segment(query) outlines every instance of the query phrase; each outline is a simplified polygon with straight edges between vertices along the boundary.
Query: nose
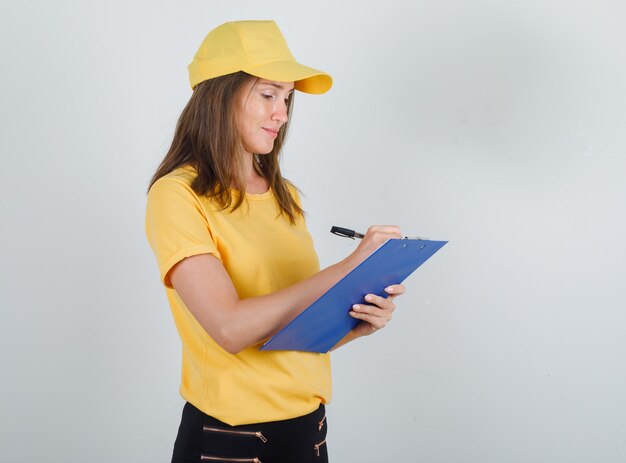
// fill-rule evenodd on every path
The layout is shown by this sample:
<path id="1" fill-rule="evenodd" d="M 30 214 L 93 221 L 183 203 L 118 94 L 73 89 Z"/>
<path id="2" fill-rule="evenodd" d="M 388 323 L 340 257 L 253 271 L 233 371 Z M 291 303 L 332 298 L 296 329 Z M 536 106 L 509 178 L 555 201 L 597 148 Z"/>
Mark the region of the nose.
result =
<path id="1" fill-rule="evenodd" d="M 272 117 L 273 120 L 281 123 L 282 124 L 286 123 L 288 121 L 287 104 L 286 102 L 281 102 L 275 109 L 273 114 Z"/>

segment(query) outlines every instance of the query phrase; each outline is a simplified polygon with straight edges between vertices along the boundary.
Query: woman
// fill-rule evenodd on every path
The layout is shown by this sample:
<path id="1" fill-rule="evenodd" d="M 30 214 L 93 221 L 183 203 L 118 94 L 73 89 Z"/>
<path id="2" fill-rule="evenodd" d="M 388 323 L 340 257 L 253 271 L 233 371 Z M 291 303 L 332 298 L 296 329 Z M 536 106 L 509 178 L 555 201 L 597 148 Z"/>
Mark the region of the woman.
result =
<path id="1" fill-rule="evenodd" d="M 153 178 L 148 194 L 146 234 L 154 250 L 183 347 L 181 394 L 186 401 L 172 462 L 226 461 L 298 462 L 327 461 L 325 405 L 331 398 L 329 355 L 290 351 L 258 351 L 260 343 L 272 336 L 388 239 L 402 236 L 396 226 L 372 226 L 351 256 L 321 271 L 305 222 L 296 188 L 281 176 L 278 159 L 286 134 L 294 90 L 322 94 L 332 86 L 330 75 L 296 63 L 274 21 L 241 21 L 224 24 L 208 34 L 189 67 L 191 85 L 194 91 L 177 124 L 172 145 Z M 402 284 L 387 287 L 388 298 L 368 294 L 366 303 L 355 306 L 350 315 L 362 321 L 336 347 L 384 327 L 395 308 L 392 298 L 405 292 Z"/>

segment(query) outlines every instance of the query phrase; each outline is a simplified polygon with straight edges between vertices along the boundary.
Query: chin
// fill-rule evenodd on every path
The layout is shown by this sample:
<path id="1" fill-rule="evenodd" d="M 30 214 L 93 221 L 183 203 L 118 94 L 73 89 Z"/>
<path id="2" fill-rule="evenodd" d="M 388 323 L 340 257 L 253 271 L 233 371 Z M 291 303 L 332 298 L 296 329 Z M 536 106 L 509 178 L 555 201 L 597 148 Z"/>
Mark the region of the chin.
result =
<path id="1" fill-rule="evenodd" d="M 263 149 L 258 150 L 257 149 L 256 154 L 262 155 L 266 155 L 269 154 L 273 150 L 273 146 L 271 146 L 271 147 Z"/>

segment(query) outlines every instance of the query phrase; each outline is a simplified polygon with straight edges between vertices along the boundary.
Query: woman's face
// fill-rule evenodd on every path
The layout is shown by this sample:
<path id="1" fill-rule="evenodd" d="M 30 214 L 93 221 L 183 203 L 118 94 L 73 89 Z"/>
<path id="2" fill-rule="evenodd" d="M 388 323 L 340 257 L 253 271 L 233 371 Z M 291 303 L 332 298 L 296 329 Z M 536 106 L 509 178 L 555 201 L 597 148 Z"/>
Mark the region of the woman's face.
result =
<path id="1" fill-rule="evenodd" d="M 238 127 L 245 151 L 252 154 L 267 154 L 272 151 L 275 140 L 282 125 L 288 121 L 287 108 L 288 101 L 294 89 L 294 82 L 280 82 L 261 79 L 254 79 L 243 88 L 238 104 Z"/>

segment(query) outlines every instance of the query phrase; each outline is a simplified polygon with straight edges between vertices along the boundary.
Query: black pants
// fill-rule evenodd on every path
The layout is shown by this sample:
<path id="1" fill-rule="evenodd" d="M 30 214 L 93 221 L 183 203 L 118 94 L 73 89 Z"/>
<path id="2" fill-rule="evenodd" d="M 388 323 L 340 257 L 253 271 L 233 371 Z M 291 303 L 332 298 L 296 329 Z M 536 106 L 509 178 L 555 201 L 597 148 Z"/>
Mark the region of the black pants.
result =
<path id="1" fill-rule="evenodd" d="M 250 463 L 328 463 L 326 440 L 327 427 L 324 406 L 307 415 L 287 420 L 246 425 L 230 426 L 204 413 L 187 402 L 183 410 L 181 422 L 174 447 L 172 463 L 191 463 L 206 462 L 225 463 L 229 462 Z"/>

